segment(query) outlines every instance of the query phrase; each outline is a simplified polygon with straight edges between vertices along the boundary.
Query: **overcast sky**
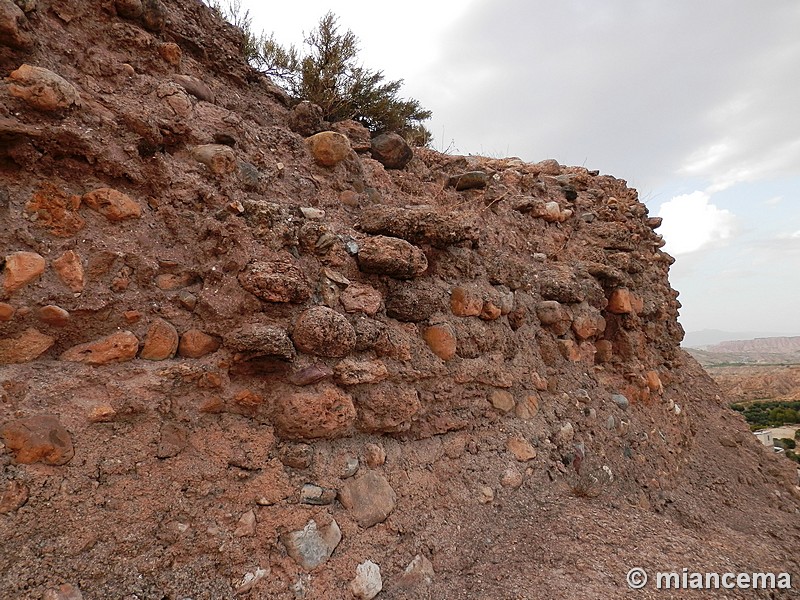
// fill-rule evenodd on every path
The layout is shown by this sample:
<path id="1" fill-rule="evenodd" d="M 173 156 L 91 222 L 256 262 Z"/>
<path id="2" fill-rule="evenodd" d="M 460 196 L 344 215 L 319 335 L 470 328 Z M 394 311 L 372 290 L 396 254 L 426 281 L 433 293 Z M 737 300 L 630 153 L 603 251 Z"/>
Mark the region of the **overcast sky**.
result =
<path id="1" fill-rule="evenodd" d="M 800 335 L 800 33 L 800 3 L 796 0 L 602 0 L 464 0 L 454 1 L 406 0 L 403 4 L 357 0 L 323 1 L 313 0 L 276 4 L 242 0 L 254 18 L 253 29 L 274 33 L 278 42 L 298 44 L 324 13 L 332 9 L 361 42 L 363 64 L 393 79 L 405 79 L 404 93 L 433 111 L 434 148 L 452 153 L 515 156 L 533 162 L 551 157 L 566 165 L 582 165 L 628 180 L 654 215 L 663 215 L 666 249 L 677 258 L 670 275 L 673 287 L 681 292 L 681 321 L 687 331 L 714 329 Z"/>

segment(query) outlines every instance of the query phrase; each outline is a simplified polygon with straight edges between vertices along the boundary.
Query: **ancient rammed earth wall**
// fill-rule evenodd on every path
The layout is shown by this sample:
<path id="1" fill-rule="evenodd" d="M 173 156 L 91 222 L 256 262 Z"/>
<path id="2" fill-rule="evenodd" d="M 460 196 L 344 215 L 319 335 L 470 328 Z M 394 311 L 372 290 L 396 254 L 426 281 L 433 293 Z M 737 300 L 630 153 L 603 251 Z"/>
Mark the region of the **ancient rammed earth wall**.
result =
<path id="1" fill-rule="evenodd" d="M 219 596 L 248 590 L 271 569 L 273 581 L 306 581 L 296 574 L 315 569 L 323 583 L 334 576 L 319 567 L 332 556 L 365 557 L 354 549 L 390 547 L 392 536 L 424 527 L 410 518 L 442 487 L 425 473 L 436 457 L 510 457 L 512 464 L 494 484 L 476 470 L 460 486 L 446 485 L 455 502 L 491 503 L 499 489 L 515 490 L 536 473 L 571 478 L 585 494 L 601 481 L 628 490 L 635 503 L 658 502 L 691 438 L 682 398 L 676 294 L 666 280 L 671 259 L 636 193 L 623 180 L 555 162 L 451 156 L 408 147 L 395 135 L 375 138 L 355 122 L 325 124 L 307 103 L 292 109 L 283 93 L 236 58 L 236 35 L 196 2 L 15 2 L 0 0 L 0 256 L 0 428 L 3 471 L 0 508 L 8 540 L 31 538 L 2 559 L 11 595 L 38 592 L 63 580 L 100 594 L 139 589 L 140 598 L 164 589 L 192 590 L 198 581 Z M 424 583 L 431 554 L 410 548 L 392 559 L 397 573 L 411 560 L 406 586 Z"/>

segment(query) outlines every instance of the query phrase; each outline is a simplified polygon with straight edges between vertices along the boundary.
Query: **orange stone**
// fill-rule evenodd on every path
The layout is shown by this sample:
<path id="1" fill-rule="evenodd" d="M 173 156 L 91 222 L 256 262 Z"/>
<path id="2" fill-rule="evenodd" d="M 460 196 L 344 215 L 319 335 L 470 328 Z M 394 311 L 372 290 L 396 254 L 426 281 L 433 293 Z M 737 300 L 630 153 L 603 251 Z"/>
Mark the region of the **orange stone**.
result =
<path id="1" fill-rule="evenodd" d="M 220 346 L 220 342 L 215 338 L 197 329 L 190 329 L 182 334 L 178 348 L 178 355 L 185 358 L 200 358 L 216 351 Z"/>
<path id="2" fill-rule="evenodd" d="M 480 318 L 484 320 L 495 320 L 501 316 L 501 309 L 491 302 L 487 301 L 483 305 L 482 310 L 480 314 Z"/>
<path id="3" fill-rule="evenodd" d="M 0 430 L 0 434 L 6 445 L 14 454 L 16 462 L 22 464 L 28 464 L 40 462 L 52 465 L 63 465 L 70 461 L 74 455 L 74 450 L 70 434 L 54 416 L 46 415 L 40 415 L 6 423 Z"/>
<path id="4" fill-rule="evenodd" d="M 537 455 L 536 449 L 525 438 L 513 437 L 507 440 L 506 445 L 508 451 L 512 453 L 518 462 L 526 462 L 535 459 Z"/>
<path id="5" fill-rule="evenodd" d="M 339 198 L 341 203 L 346 206 L 354 208 L 358 208 L 359 204 L 359 197 L 357 193 L 351 190 L 345 190 L 340 194 Z"/>
<path id="6" fill-rule="evenodd" d="M 456 354 L 457 344 L 457 339 L 450 325 L 446 324 L 439 324 L 426 328 L 423 333 L 422 337 L 433 353 L 443 360 L 448 361 L 452 359 Z"/>
<path id="7" fill-rule="evenodd" d="M 577 361 L 581 359 L 580 347 L 572 340 L 565 340 L 559 339 L 558 342 L 560 352 L 565 359 L 572 361 Z"/>
<path id="8" fill-rule="evenodd" d="M 164 360 L 173 357 L 178 348 L 179 340 L 178 334 L 174 326 L 162 319 L 158 319 L 150 326 L 146 335 L 140 357 L 149 360 Z"/>
<path id="9" fill-rule="evenodd" d="M 129 331 L 121 331 L 95 341 L 75 346 L 67 350 L 60 356 L 61 360 L 72 362 L 79 362 L 92 365 L 102 365 L 110 363 L 124 362 L 134 359 L 138 350 L 139 342 L 137 337 Z"/>
<path id="10" fill-rule="evenodd" d="M 527 396 L 516 405 L 515 409 L 515 413 L 518 418 L 525 420 L 532 419 L 538 413 L 539 407 L 539 396 L 535 394 L 532 394 Z"/>
<path id="11" fill-rule="evenodd" d="M 651 392 L 656 392 L 662 389 L 662 384 L 661 380 L 657 371 L 652 370 L 647 372 L 646 376 L 646 380 L 647 386 Z"/>
<path id="12" fill-rule="evenodd" d="M 90 422 L 95 423 L 110 422 L 115 418 L 117 413 L 111 405 L 106 403 L 102 403 L 93 407 L 89 413 L 88 417 Z"/>
<path id="13" fill-rule="evenodd" d="M 506 413 L 514 409 L 515 405 L 514 397 L 511 393 L 504 390 L 494 390 L 490 396 L 490 402 L 494 408 L 502 412 Z"/>
<path id="14" fill-rule="evenodd" d="M 39 319 L 48 325 L 56 327 L 63 327 L 67 325 L 70 317 L 69 312 L 62 308 L 55 305 L 48 305 L 39 309 L 38 314 Z"/>
<path id="15" fill-rule="evenodd" d="M 85 221 L 78 212 L 81 201 L 80 196 L 68 194 L 50 182 L 44 182 L 26 205 L 25 210 L 29 215 L 35 215 L 35 224 L 48 230 L 52 235 L 60 237 L 68 237 L 72 236 L 85 227 Z"/>
<path id="16" fill-rule="evenodd" d="M 46 335 L 33 328 L 29 328 L 15 338 L 6 338 L 0 339 L 0 364 L 16 364 L 29 362 L 37 358 L 49 349 L 55 341 L 55 338 Z"/>
<path id="17" fill-rule="evenodd" d="M 253 410 L 264 403 L 264 399 L 260 396 L 248 389 L 246 389 L 237 393 L 234 398 L 235 403 L 247 409 Z"/>
<path id="18" fill-rule="evenodd" d="M 595 355 L 595 362 L 599 364 L 605 363 L 611 360 L 613 353 L 613 343 L 609 340 L 600 340 L 595 343 L 596 352 Z"/>
<path id="19" fill-rule="evenodd" d="M 9 294 L 14 292 L 40 276 L 44 272 L 46 263 L 44 258 L 37 253 L 21 251 L 9 254 L 5 257 L 4 282 L 3 281 L 4 290 Z"/>
<path id="20" fill-rule="evenodd" d="M 84 270 L 79 256 L 74 250 L 68 250 L 53 262 L 53 266 L 58 276 L 65 285 L 74 293 L 79 293 L 83 291 L 84 287 Z"/>
<path id="21" fill-rule="evenodd" d="M 629 314 L 633 312 L 631 293 L 627 288 L 616 288 L 612 293 L 609 299 L 607 309 L 610 312 L 616 314 Z"/>
<path id="22" fill-rule="evenodd" d="M 158 50 L 160 56 L 168 63 L 174 66 L 179 66 L 182 59 L 182 49 L 175 43 L 169 42 L 159 45 Z"/>
<path id="23" fill-rule="evenodd" d="M 141 312 L 135 310 L 124 311 L 123 316 L 128 324 L 133 324 L 137 322 L 141 319 Z"/>
<path id="24" fill-rule="evenodd" d="M 461 287 L 457 287 L 452 290 L 450 301 L 451 310 L 454 315 L 459 316 L 479 316 L 483 309 L 483 301 L 470 295 L 468 291 Z"/>
<path id="25" fill-rule="evenodd" d="M 351 149 L 350 143 L 347 137 L 339 133 L 329 131 L 325 131 L 316 134 L 306 139 L 306 143 L 312 155 L 317 163 L 327 167 L 333 167 L 350 155 Z"/>
<path id="26" fill-rule="evenodd" d="M 16 311 L 16 310 L 12 305 L 5 303 L 0 303 L 0 322 L 9 321 L 12 319 Z"/>
<path id="27" fill-rule="evenodd" d="M 172 274 L 168 273 L 157 276 L 155 281 L 158 288 L 165 291 L 173 291 L 191 285 L 194 280 L 194 276 L 189 273 Z"/>
<path id="28" fill-rule="evenodd" d="M 139 218 L 142 213 L 142 208 L 137 202 L 125 194 L 111 188 L 100 188 L 84 195 L 83 200 L 90 208 L 101 214 L 111 221 L 119 221 L 134 218 Z"/>

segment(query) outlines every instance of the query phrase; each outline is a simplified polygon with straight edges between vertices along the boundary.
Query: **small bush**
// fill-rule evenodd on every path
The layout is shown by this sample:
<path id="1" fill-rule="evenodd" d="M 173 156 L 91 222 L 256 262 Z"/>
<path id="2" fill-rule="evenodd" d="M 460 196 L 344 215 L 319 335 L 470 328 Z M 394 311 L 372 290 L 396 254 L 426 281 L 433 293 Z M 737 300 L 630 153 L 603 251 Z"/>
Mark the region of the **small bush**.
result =
<path id="1" fill-rule="evenodd" d="M 431 117 L 431 111 L 422 108 L 417 100 L 398 97 L 403 80 L 386 81 L 382 72 L 368 69 L 358 62 L 358 39 L 350 29 L 343 33 L 339 30 L 337 17 L 331 12 L 323 16 L 315 29 L 305 36 L 303 54 L 294 46 L 285 48 L 274 39 L 274 35 L 254 35 L 249 11 L 242 12 L 240 0 L 230 0 L 224 8 L 218 0 L 204 0 L 212 9 L 243 32 L 242 54 L 254 68 L 274 78 L 298 101 L 307 100 L 322 107 L 324 119 L 332 122 L 350 119 L 360 122 L 374 134 L 391 131 L 401 134 L 413 145 L 427 145 L 433 137 L 422 123 Z"/>

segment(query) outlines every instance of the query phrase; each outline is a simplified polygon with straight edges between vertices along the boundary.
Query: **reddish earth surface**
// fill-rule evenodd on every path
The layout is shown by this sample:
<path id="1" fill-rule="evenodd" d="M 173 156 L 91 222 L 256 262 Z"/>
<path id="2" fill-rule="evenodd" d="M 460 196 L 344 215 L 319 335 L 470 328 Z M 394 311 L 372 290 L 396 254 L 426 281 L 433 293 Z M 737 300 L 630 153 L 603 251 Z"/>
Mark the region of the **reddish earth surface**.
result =
<path id="1" fill-rule="evenodd" d="M 92 599 L 357 598 L 792 598 L 795 590 L 656 590 L 655 572 L 787 572 L 800 587 L 797 474 L 791 463 L 762 449 L 698 364 L 679 348 L 676 295 L 667 282 L 670 259 L 645 207 L 623 180 L 558 163 L 451 156 L 406 147 L 392 135 L 373 140 L 357 123 L 324 124 L 306 104 L 295 107 L 281 91 L 239 59 L 237 33 L 196 1 L 0 2 L 0 342 L 0 598 Z M 651 572 L 644 590 L 629 590 L 625 576 L 633 566 Z"/>

